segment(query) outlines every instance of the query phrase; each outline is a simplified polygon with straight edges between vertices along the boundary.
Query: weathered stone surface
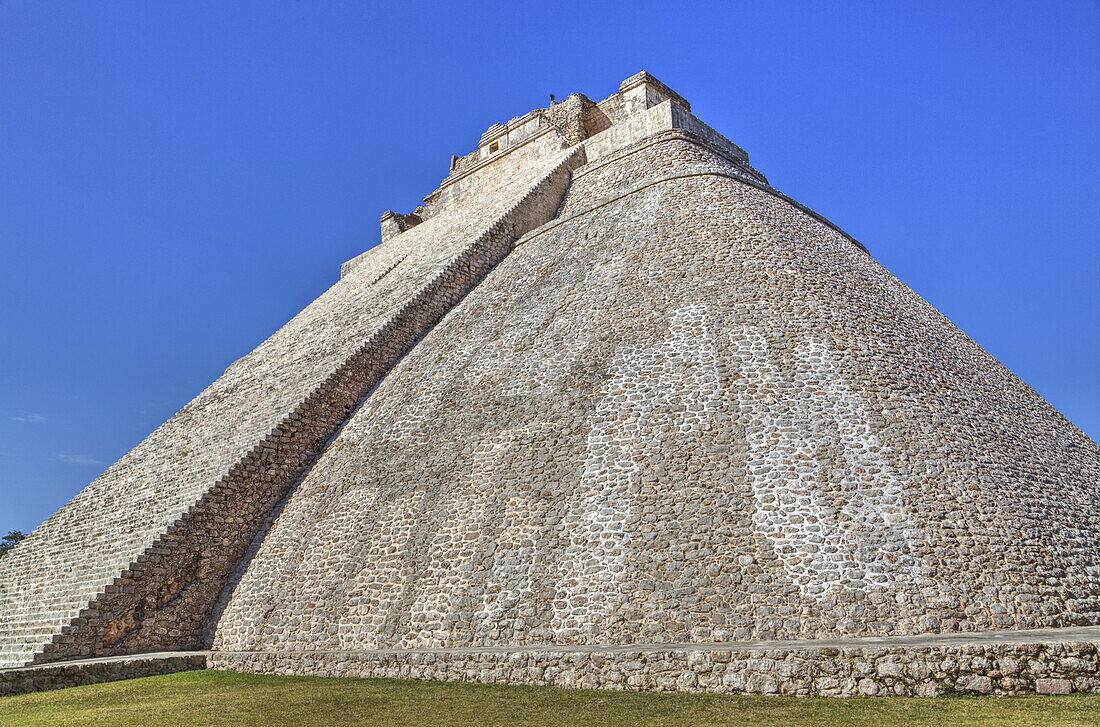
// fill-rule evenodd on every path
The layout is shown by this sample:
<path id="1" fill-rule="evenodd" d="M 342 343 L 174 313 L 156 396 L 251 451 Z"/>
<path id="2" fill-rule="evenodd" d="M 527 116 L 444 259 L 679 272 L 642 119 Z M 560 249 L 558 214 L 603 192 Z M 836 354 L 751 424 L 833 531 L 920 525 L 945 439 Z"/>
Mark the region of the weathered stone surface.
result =
<path id="1" fill-rule="evenodd" d="M 828 650 L 812 647 L 810 641 L 799 647 L 773 647 L 763 651 L 736 647 L 712 649 L 706 647 L 646 645 L 615 647 L 499 647 L 490 649 L 397 650 L 325 652 L 321 651 L 245 652 L 217 651 L 209 655 L 211 668 L 286 674 L 321 674 L 339 676 L 430 679 L 487 683 L 520 683 L 574 687 L 709 693 L 737 693 L 834 696 L 896 696 L 933 697 L 944 693 L 1013 694 L 1036 692 L 1045 694 L 1100 693 L 1100 679 L 1071 681 L 1069 672 L 1059 662 L 1060 643 L 973 643 L 965 645 L 893 643 L 895 644 L 876 648 L 841 647 Z M 1053 677 L 1007 676 L 995 668 L 996 661 L 1006 659 L 1028 660 Z M 937 671 L 915 678 L 907 676 L 917 666 L 929 662 L 937 664 Z M 1090 656 L 1084 669 L 1097 673 L 1096 656 Z"/>
<path id="2" fill-rule="evenodd" d="M 979 675 L 964 675 L 955 680 L 955 689 L 962 692 L 973 692 L 983 694 L 989 694 L 992 690 L 992 681 L 989 676 Z"/>
<path id="3" fill-rule="evenodd" d="M 4 670 L 0 670 L 0 696 L 5 696 L 157 675 L 205 669 L 207 664 L 207 653 L 160 653 L 101 660 L 64 662 Z"/>
<path id="4" fill-rule="evenodd" d="M 1072 693 L 1074 691 L 1072 681 L 1068 679 L 1048 678 L 1041 678 L 1036 680 L 1036 692 L 1040 694 L 1056 694 L 1063 695 Z"/>
<path id="5" fill-rule="evenodd" d="M 852 695 L 1033 691 L 1040 680 L 1066 680 L 1082 691 L 1096 682 L 1096 651 L 1093 642 L 891 650 L 892 646 L 701 652 L 691 646 L 751 639 L 799 639 L 1066 627 L 1100 623 L 1100 448 L 827 220 L 774 190 L 738 147 L 691 115 L 688 103 L 645 73 L 599 104 L 578 95 L 488 129 L 475 153 L 454 159 L 444 183 L 412 214 L 386 213 L 385 242 L 342 266 L 342 281 L 102 477 L 0 563 L 0 665 L 77 654 L 194 645 L 205 630 L 223 666 L 262 670 L 534 682 L 607 688 Z M 629 656 L 568 652 L 576 645 L 647 645 Z"/>

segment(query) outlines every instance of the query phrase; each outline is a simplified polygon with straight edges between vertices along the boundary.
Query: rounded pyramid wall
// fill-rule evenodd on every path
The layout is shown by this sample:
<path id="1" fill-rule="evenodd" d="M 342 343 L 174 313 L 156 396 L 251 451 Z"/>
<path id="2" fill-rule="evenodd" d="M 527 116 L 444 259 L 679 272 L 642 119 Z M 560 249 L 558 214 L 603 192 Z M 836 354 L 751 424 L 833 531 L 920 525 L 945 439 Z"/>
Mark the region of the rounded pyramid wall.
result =
<path id="1" fill-rule="evenodd" d="M 1052 407 L 845 236 L 800 208 L 753 183 L 699 137 L 673 130 L 577 169 L 557 219 L 522 238 L 516 248 L 387 374 L 292 491 L 239 567 L 215 625 L 214 649 L 286 651 L 592 643 L 656 643 L 914 633 L 1089 624 L 1100 622 L 1100 449 Z"/>

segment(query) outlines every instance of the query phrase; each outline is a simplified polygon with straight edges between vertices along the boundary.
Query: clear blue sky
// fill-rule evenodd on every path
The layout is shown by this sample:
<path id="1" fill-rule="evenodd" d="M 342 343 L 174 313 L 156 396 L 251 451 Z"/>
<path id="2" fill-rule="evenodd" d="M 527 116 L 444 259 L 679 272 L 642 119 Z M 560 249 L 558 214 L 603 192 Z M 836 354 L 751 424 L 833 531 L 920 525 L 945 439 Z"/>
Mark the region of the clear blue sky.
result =
<path id="1" fill-rule="evenodd" d="M 182 2 L 0 1 L 0 530 L 33 528 L 338 278 L 339 263 L 378 242 L 378 217 L 386 208 L 409 212 L 446 175 L 450 155 L 469 152 L 485 128 L 578 90 L 601 99 L 637 70 L 647 69 L 691 101 L 698 116 L 740 145 L 778 188 L 833 220 L 868 246 L 874 256 L 1096 439 L 1100 434 L 1100 7 L 1097 2 L 862 2 L 572 3 Z"/>

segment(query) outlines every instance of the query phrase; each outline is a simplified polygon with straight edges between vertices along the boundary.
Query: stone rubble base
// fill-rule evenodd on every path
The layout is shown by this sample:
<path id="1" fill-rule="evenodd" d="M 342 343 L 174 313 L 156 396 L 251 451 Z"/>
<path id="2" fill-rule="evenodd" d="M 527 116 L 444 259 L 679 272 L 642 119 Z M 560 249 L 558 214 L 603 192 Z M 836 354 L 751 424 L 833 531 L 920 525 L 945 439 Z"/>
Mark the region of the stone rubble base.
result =
<path id="1" fill-rule="evenodd" d="M 435 680 L 503 684 L 551 685 L 560 687 L 702 693 L 733 693 L 843 697 L 870 696 L 906 696 L 929 697 L 954 693 L 1011 695 L 1036 692 L 1040 694 L 1100 693 L 1100 668 L 1097 654 L 1100 641 L 834 648 L 702 650 L 653 646 L 602 651 L 563 650 L 330 652 L 211 652 L 209 666 L 215 669 L 273 674 Z"/>
<path id="2" fill-rule="evenodd" d="M 5 670 L 0 670 L 0 696 L 20 694 L 179 672 L 206 669 L 208 652 L 163 652 L 150 654 L 82 660 Z"/>
<path id="3" fill-rule="evenodd" d="M 1100 693 L 1100 640 L 1081 641 L 947 645 L 749 649 L 680 648 L 658 645 L 639 647 L 485 650 L 302 652 L 169 652 L 83 660 L 0 671 L 0 695 L 10 695 L 207 668 L 270 674 L 435 680 L 643 691 L 846 697 L 873 696 L 907 696 L 930 697 L 953 693 L 1010 695 L 1029 693 L 1047 694 Z"/>

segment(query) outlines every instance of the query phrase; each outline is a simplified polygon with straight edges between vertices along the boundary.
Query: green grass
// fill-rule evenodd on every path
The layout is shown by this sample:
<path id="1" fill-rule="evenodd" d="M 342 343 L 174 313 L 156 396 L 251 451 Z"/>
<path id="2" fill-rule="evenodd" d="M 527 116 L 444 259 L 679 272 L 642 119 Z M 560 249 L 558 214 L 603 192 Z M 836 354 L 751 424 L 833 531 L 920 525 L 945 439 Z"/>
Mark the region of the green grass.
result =
<path id="1" fill-rule="evenodd" d="M 97 725 L 386 725 L 619 725 L 630 727 L 649 725 L 749 725 L 756 727 L 803 725 L 826 727 L 833 725 L 1100 725 L 1100 695 L 1061 697 L 943 697 L 935 699 L 897 698 L 844 699 L 664 694 L 370 679 L 268 676 L 210 671 L 199 671 L 0 698 L 0 726 L 36 725 L 93 727 Z"/>

